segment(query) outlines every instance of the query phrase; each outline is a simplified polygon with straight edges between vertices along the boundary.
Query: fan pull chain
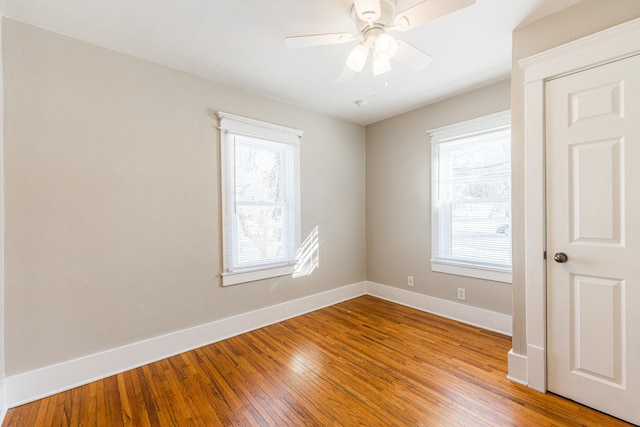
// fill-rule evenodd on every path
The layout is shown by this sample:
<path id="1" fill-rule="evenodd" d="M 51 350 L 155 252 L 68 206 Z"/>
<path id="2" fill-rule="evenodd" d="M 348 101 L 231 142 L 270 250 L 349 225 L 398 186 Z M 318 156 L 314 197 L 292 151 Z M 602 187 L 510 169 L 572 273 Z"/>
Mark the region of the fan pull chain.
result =
<path id="1" fill-rule="evenodd" d="M 375 98 L 377 94 L 375 87 L 372 90 L 372 97 Z M 389 83 L 388 79 L 386 79 L 384 85 L 384 87 L 385 89 L 389 87 Z"/>

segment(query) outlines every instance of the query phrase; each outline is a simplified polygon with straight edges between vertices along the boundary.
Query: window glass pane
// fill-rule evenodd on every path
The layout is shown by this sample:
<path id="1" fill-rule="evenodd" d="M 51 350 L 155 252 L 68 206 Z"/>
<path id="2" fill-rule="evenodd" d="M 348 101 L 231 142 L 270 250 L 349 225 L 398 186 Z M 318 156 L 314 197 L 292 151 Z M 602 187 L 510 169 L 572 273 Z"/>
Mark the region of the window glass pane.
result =
<path id="1" fill-rule="evenodd" d="M 511 265 L 511 243 L 510 232 L 509 203 L 457 203 L 451 205 L 451 257 L 455 259 L 473 261 L 480 261 L 488 264 Z"/>
<path id="2" fill-rule="evenodd" d="M 271 148 L 249 143 L 237 143 L 235 155 L 235 188 L 237 201 L 263 201 L 276 202 L 282 200 L 282 185 L 281 181 L 283 157 L 283 151 L 280 143 Z"/>
<path id="3" fill-rule="evenodd" d="M 250 264 L 261 264 L 275 262 L 283 258 L 285 254 L 284 247 L 285 218 L 282 207 L 276 206 L 237 206 L 237 261 L 239 266 Z"/>
<path id="4" fill-rule="evenodd" d="M 236 137 L 234 158 L 235 182 L 235 256 L 234 267 L 245 268 L 290 261 L 294 236 L 290 222 L 292 221 L 293 197 L 288 193 L 293 186 L 290 163 L 293 146 L 285 144 L 245 137 Z"/>
<path id="5" fill-rule="evenodd" d="M 449 143 L 442 144 L 440 148 L 441 175 L 440 179 L 442 196 L 446 199 L 456 201 L 484 199 L 510 196 L 510 156 L 510 131 L 502 131 L 496 134 L 489 134 Z"/>

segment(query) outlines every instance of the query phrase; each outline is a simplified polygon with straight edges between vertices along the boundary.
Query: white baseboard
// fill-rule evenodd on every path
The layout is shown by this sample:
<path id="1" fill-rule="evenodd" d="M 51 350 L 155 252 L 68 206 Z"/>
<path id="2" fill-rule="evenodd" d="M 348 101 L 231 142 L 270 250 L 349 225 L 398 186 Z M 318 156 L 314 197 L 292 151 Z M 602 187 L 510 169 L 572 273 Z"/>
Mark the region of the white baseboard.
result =
<path id="1" fill-rule="evenodd" d="M 0 425 L 2 425 L 3 424 L 8 411 L 8 409 L 6 397 L 6 382 L 4 378 L 0 380 Z"/>
<path id="2" fill-rule="evenodd" d="M 6 408 L 11 408 L 100 379 L 231 337 L 344 301 L 360 296 L 365 294 L 365 282 L 354 284 L 242 314 L 120 347 L 54 365 L 7 377 L 3 387 L 6 394 Z"/>
<path id="3" fill-rule="evenodd" d="M 547 391 L 546 352 L 544 348 L 531 344 L 527 344 L 527 357 L 528 361 L 527 366 L 527 372 L 528 386 L 543 393 Z"/>
<path id="4" fill-rule="evenodd" d="M 527 357 L 513 352 L 513 349 L 511 349 L 508 354 L 508 373 L 507 378 L 510 380 L 523 385 L 528 385 L 528 366 Z"/>
<path id="5" fill-rule="evenodd" d="M 309 312 L 366 294 L 504 334 L 511 335 L 511 316 L 506 315 L 425 295 L 371 282 L 362 282 L 343 287 L 216 321 L 72 360 L 7 377 L 0 386 L 0 391 L 5 397 L 4 409 L 11 408 L 153 362 Z"/>
<path id="6" fill-rule="evenodd" d="M 371 295 L 407 306 L 448 318 L 496 332 L 506 335 L 511 336 L 512 332 L 512 317 L 508 315 L 450 301 L 402 289 L 373 282 L 366 282 L 366 293 Z"/>

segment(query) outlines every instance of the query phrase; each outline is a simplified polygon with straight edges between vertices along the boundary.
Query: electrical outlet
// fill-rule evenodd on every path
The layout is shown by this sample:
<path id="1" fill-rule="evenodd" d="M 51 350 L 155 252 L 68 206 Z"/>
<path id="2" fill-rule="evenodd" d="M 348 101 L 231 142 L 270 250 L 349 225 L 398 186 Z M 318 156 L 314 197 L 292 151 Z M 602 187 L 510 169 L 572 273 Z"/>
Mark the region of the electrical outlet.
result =
<path id="1" fill-rule="evenodd" d="M 408 276 L 408 280 L 407 284 L 409 287 L 413 287 L 414 285 L 414 277 L 412 276 Z"/>
<path id="2" fill-rule="evenodd" d="M 466 298 L 465 292 L 465 288 L 457 288 L 457 298 L 460 300 L 465 300 Z"/>

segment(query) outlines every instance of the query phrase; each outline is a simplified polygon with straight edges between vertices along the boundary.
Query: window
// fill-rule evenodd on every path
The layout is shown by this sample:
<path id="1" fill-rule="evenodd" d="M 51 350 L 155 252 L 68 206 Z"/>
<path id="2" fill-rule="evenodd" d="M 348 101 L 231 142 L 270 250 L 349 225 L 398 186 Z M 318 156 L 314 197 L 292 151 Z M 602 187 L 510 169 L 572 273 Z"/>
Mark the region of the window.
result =
<path id="1" fill-rule="evenodd" d="M 511 283 L 511 161 L 510 112 L 508 111 L 429 131 L 432 147 L 432 251 L 431 268 L 436 271 Z"/>
<path id="2" fill-rule="evenodd" d="M 299 151 L 299 141 L 302 131 L 219 112 L 221 134 L 223 249 L 223 265 L 222 282 L 223 286 L 236 284 L 294 273 L 297 252 L 300 242 Z"/>

